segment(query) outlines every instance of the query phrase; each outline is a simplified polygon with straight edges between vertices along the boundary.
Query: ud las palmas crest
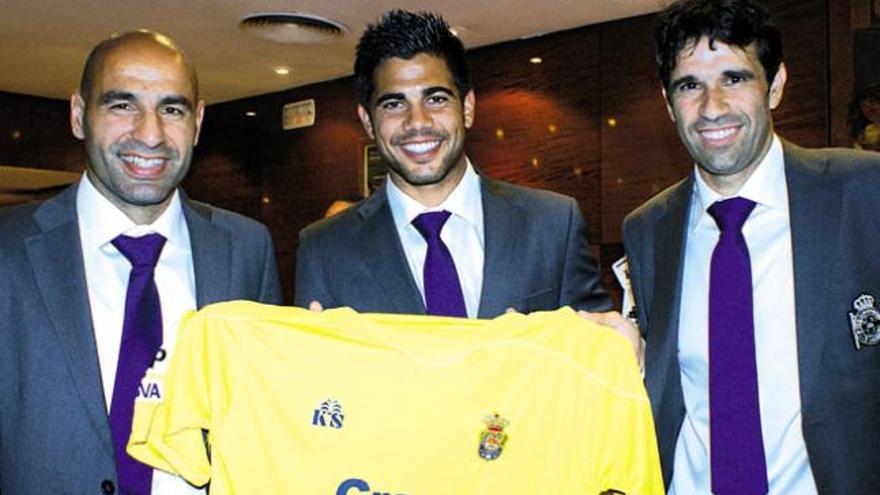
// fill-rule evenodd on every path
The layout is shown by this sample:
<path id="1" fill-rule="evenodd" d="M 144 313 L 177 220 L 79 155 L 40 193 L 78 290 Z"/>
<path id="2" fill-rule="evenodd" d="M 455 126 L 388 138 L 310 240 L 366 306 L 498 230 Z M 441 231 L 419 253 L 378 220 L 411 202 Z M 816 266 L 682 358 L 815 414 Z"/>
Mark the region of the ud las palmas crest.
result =
<path id="1" fill-rule="evenodd" d="M 874 307 L 875 299 L 871 295 L 861 294 L 853 303 L 854 312 L 849 312 L 850 321 L 856 349 L 859 350 L 862 345 L 874 346 L 880 342 L 880 312 Z"/>
<path id="2" fill-rule="evenodd" d="M 499 457 L 507 440 L 507 434 L 503 430 L 509 425 L 509 421 L 505 419 L 496 412 L 484 417 L 483 421 L 487 428 L 480 433 L 479 456 L 485 460 L 493 460 Z"/>

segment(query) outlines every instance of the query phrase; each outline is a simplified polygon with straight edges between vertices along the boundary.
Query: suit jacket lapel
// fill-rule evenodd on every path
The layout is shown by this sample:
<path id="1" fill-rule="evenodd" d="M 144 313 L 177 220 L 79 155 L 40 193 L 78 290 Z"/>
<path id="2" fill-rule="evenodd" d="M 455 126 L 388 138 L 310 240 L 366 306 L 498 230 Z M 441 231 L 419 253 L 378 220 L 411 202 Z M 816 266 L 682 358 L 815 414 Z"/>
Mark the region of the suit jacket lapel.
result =
<path id="1" fill-rule="evenodd" d="M 664 206 L 664 211 L 656 226 L 653 259 L 654 272 L 651 307 L 645 309 L 649 311 L 650 325 L 646 337 L 646 345 L 655 349 L 647 355 L 646 368 L 646 380 L 655 382 L 652 390 L 665 390 L 664 397 L 680 397 L 680 382 L 677 349 L 681 284 L 686 243 L 688 216 L 692 194 L 693 182 L 692 178 L 680 183 L 671 193 Z M 660 408 L 659 397 L 651 397 L 656 400 L 655 409 Z M 649 359 L 652 356 L 659 359 Z"/>
<path id="2" fill-rule="evenodd" d="M 361 262 L 370 269 L 386 303 L 392 305 L 398 313 L 424 314 L 426 310 L 421 295 L 410 271 L 388 203 L 384 187 L 378 190 L 359 207 L 358 212 L 363 221 L 359 227 L 351 232 L 353 245 L 359 245 L 363 248 L 360 251 Z"/>
<path id="3" fill-rule="evenodd" d="M 827 320 L 823 314 L 829 310 L 824 298 L 828 270 L 833 270 L 834 258 L 828 264 L 816 261 L 829 259 L 828 245 L 839 237 L 842 195 L 838 184 L 823 176 L 829 163 L 812 159 L 801 149 L 784 141 L 785 170 L 788 189 L 793 263 L 798 362 L 800 375 L 802 409 L 813 409 L 822 405 L 808 403 L 818 395 L 810 393 L 811 386 L 821 381 L 821 351 L 827 330 L 816 323 Z"/>
<path id="4" fill-rule="evenodd" d="M 66 359 L 74 384 L 107 455 L 113 456 L 112 441 L 108 421 L 90 309 L 76 211 L 76 201 L 77 183 L 43 204 L 34 212 L 34 220 L 42 231 L 25 239 L 26 247 L 38 289 Z"/>
<path id="5" fill-rule="evenodd" d="M 512 294 L 510 290 L 519 286 L 511 282 L 510 277 L 520 271 L 519 265 L 525 257 L 522 246 L 520 233 L 524 232 L 523 221 L 524 215 L 518 214 L 516 205 L 512 204 L 501 192 L 494 181 L 481 176 L 481 184 L 484 224 L 484 259 L 483 278 L 478 316 L 483 317 L 503 312 L 513 299 L 523 294 Z"/>
<path id="6" fill-rule="evenodd" d="M 189 233 L 191 246 L 196 289 L 196 300 L 198 309 L 212 303 L 226 300 L 231 292 L 230 287 L 230 269 L 232 258 L 232 243 L 229 232 L 212 223 L 212 217 L 210 209 L 203 205 L 192 201 L 185 197 L 181 191 L 182 205 Z"/>

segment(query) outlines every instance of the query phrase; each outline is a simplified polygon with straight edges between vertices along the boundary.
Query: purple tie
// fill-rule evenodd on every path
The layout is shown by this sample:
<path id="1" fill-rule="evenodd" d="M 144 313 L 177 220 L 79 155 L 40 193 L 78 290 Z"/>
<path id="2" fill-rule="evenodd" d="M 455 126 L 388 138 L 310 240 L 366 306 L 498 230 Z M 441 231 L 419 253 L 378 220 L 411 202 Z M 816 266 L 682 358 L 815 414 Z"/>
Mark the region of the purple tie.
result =
<path id="1" fill-rule="evenodd" d="M 125 450 L 131 431 L 134 403 L 141 381 L 162 343 L 162 325 L 159 295 L 154 279 L 154 270 L 166 239 L 157 233 L 135 238 L 121 235 L 111 242 L 132 264 L 126 296 L 123 329 L 109 419 L 112 431 L 118 478 L 119 494 L 124 495 L 148 495 L 151 491 L 152 469 L 130 457 Z"/>
<path id="2" fill-rule="evenodd" d="M 427 243 L 427 249 L 423 272 L 426 307 L 426 314 L 431 315 L 467 317 L 467 314 L 462 291 L 455 265 L 450 252 L 440 237 L 440 232 L 452 213 L 445 211 L 429 212 L 418 215 L 412 222 L 415 227 L 425 239 Z"/>
<path id="3" fill-rule="evenodd" d="M 762 495 L 768 493 L 768 482 L 760 419 L 753 313 L 753 303 L 751 269 L 748 249 L 741 229 L 756 204 L 752 201 L 737 197 L 714 203 L 708 210 L 718 225 L 721 233 L 711 259 L 709 303 L 709 366 L 711 469 L 712 490 L 715 495 Z"/>

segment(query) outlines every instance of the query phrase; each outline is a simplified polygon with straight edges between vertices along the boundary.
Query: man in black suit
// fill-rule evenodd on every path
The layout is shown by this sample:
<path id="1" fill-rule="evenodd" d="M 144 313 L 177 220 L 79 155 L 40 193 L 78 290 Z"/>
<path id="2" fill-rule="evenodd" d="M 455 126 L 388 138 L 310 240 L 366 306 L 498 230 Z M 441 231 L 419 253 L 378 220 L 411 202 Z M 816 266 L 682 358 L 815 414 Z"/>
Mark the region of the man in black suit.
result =
<path id="1" fill-rule="evenodd" d="M 325 307 L 350 306 L 358 311 L 443 314 L 474 317 L 493 317 L 510 308 L 523 312 L 555 309 L 566 305 L 593 311 L 606 311 L 612 304 L 600 284 L 599 274 L 587 242 L 585 221 L 575 200 L 558 194 L 519 187 L 481 176 L 464 153 L 465 134 L 475 118 L 475 100 L 462 45 L 439 16 L 394 10 L 366 30 L 358 45 L 355 72 L 359 98 L 358 115 L 391 170 L 383 187 L 366 200 L 340 214 L 307 227 L 301 232 L 296 275 L 296 305 L 306 306 L 316 301 Z M 425 214 L 447 216 L 439 237 L 453 262 L 460 288 L 439 290 L 443 297 L 455 291 L 460 312 L 434 312 L 426 290 L 427 261 L 433 251 L 414 223 Z"/>
<path id="2" fill-rule="evenodd" d="M 774 133 L 771 112 L 781 101 L 787 76 L 779 33 L 765 9 L 751 0 L 681 0 L 664 11 L 655 34 L 657 59 L 668 111 L 695 163 L 693 174 L 636 209 L 624 222 L 624 235 L 641 329 L 646 339 L 646 383 L 654 412 L 664 477 L 670 493 L 875 493 L 880 483 L 880 470 L 869 459 L 880 457 L 880 351 L 875 298 L 880 296 L 880 199 L 880 155 L 844 150 L 806 150 L 783 140 Z M 735 227 L 726 212 L 743 212 Z M 734 465 L 731 491 L 724 491 Z M 725 381 L 735 374 L 737 383 Z"/>

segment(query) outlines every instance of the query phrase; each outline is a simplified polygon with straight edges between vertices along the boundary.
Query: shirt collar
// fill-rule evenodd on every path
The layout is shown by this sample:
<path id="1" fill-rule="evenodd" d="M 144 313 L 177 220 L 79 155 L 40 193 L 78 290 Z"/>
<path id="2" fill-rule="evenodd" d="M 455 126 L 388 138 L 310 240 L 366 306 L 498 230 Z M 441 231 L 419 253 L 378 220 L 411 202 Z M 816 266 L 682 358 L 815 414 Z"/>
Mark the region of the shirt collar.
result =
<path id="1" fill-rule="evenodd" d="M 736 195 L 753 201 L 759 205 L 772 209 L 787 210 L 788 200 L 784 164 L 784 155 L 781 141 L 774 133 L 770 148 L 754 171 Z M 706 213 L 708 208 L 715 202 L 725 198 L 706 184 L 695 165 L 694 172 L 695 179 L 694 196 L 694 203 L 700 213 Z"/>
<path id="2" fill-rule="evenodd" d="M 172 246 L 189 252 L 188 234 L 178 189 L 174 191 L 169 205 L 161 215 L 151 224 L 137 225 L 95 188 L 85 172 L 78 186 L 76 205 L 83 245 L 88 248 L 100 249 L 121 234 L 137 237 L 150 233 L 159 233 L 167 239 L 166 246 Z"/>
<path id="3" fill-rule="evenodd" d="M 425 212 L 446 210 L 475 226 L 479 226 L 483 223 L 482 204 L 482 198 L 479 175 L 475 171 L 469 159 L 466 158 L 466 169 L 460 181 L 446 199 L 440 204 L 434 207 L 426 207 L 400 190 L 388 177 L 385 182 L 386 193 L 396 225 L 401 228 L 409 224 L 420 214 Z"/>

